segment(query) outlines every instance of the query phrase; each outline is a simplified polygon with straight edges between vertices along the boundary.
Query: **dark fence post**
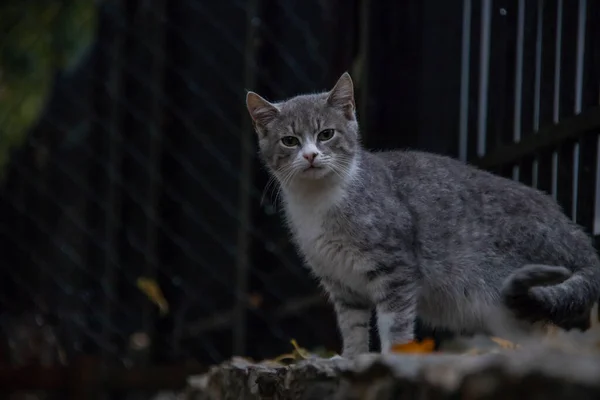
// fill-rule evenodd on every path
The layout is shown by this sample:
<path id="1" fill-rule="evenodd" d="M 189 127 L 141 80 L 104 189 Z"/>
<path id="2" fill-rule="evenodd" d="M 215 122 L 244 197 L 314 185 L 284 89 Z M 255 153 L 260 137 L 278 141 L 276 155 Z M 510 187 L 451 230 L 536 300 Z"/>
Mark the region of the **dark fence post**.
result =
<path id="1" fill-rule="evenodd" d="M 246 340 L 248 296 L 248 285 L 250 262 L 250 228 L 252 212 L 251 192 L 253 179 L 253 155 L 254 149 L 253 130 L 244 101 L 241 108 L 242 127 L 240 137 L 240 179 L 238 211 L 239 224 L 238 229 L 236 267 L 236 280 L 235 319 L 233 326 L 233 340 L 232 347 L 234 355 L 244 355 L 246 351 Z M 246 17 L 247 30 L 244 59 L 245 68 L 244 75 L 244 84 L 246 88 L 254 88 L 256 84 L 256 68 L 257 36 L 259 20 L 258 15 L 260 0 L 249 0 L 247 4 Z"/>
<path id="2" fill-rule="evenodd" d="M 158 274 L 161 263 L 161 258 L 159 242 L 159 231 L 161 227 L 161 199 L 163 187 L 162 176 L 163 141 L 164 129 L 163 125 L 165 97 L 164 83 L 166 63 L 165 54 L 166 19 L 165 14 L 167 0 L 153 0 L 150 4 L 145 29 L 141 32 L 145 37 L 141 38 L 152 51 L 149 75 L 149 79 L 152 84 L 148 106 L 151 119 L 148 124 L 149 143 L 148 150 L 148 185 L 146 194 L 147 202 L 146 208 L 145 257 L 145 277 L 153 279 L 159 284 L 161 280 Z M 157 340 L 156 333 L 156 305 L 148 303 L 144 311 L 144 329 L 150 339 L 149 348 L 154 348 Z"/>
<path id="3" fill-rule="evenodd" d="M 106 222 L 104 235 L 106 255 L 104 261 L 104 271 L 102 281 L 102 288 L 104 292 L 104 312 L 102 328 L 102 336 L 107 343 L 111 343 L 114 333 L 111 326 L 114 322 L 114 314 L 113 303 L 118 301 L 116 295 L 118 259 L 118 237 L 120 226 L 120 178 L 122 158 L 122 132 L 120 128 L 121 116 L 121 109 L 117 100 L 120 96 L 120 86 L 122 74 L 122 53 L 123 31 L 122 8 L 117 2 L 114 6 L 115 14 L 110 24 L 111 32 L 111 43 L 108 60 L 110 68 L 106 85 L 108 91 L 106 100 L 109 106 L 107 114 L 102 120 L 106 122 L 108 134 L 108 163 L 107 168 L 108 180 L 106 190 L 106 205 L 105 214 Z M 103 349 L 104 360 L 108 361 L 113 355 Z"/>

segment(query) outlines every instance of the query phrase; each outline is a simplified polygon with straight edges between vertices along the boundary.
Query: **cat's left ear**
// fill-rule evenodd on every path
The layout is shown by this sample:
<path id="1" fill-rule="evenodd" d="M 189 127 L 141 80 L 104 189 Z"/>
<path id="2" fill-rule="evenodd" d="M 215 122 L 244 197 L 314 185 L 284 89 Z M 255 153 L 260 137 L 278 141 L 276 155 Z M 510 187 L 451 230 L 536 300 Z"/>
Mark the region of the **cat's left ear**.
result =
<path id="1" fill-rule="evenodd" d="M 353 83 L 349 73 L 345 72 L 338 80 L 334 87 L 329 93 L 327 100 L 328 104 L 343 111 L 347 118 L 351 120 L 355 120 L 355 104 Z"/>
<path id="2" fill-rule="evenodd" d="M 246 100 L 247 109 L 252 119 L 254 127 L 257 133 L 262 133 L 267 124 L 273 121 L 279 114 L 279 109 L 256 93 L 251 91 L 247 93 Z"/>

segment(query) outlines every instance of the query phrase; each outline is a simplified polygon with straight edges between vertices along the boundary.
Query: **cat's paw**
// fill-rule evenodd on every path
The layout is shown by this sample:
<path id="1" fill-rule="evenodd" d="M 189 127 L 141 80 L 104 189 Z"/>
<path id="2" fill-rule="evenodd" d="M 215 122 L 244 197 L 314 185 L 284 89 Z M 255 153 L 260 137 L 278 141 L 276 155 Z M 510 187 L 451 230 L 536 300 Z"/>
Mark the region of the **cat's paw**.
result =
<path id="1" fill-rule="evenodd" d="M 342 360 L 345 358 L 339 355 L 335 355 L 327 359 L 330 360 Z"/>

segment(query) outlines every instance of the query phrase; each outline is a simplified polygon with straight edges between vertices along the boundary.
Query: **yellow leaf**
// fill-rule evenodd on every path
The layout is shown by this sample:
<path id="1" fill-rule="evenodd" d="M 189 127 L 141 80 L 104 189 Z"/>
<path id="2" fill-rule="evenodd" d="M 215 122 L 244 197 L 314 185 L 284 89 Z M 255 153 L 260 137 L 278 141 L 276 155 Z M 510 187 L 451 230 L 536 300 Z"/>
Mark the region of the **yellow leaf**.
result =
<path id="1" fill-rule="evenodd" d="M 294 338 L 290 342 L 294 348 L 293 352 L 281 355 L 275 358 L 267 360 L 265 361 L 279 363 L 284 360 L 295 361 L 302 359 L 306 359 L 310 358 L 310 353 L 305 349 L 300 347 Z"/>
<path id="2" fill-rule="evenodd" d="M 157 305 L 160 311 L 161 315 L 166 315 L 169 310 L 169 306 L 167 301 L 163 295 L 161 290 L 159 286 L 154 279 L 139 277 L 136 283 L 138 288 L 155 304 Z"/>
<path id="3" fill-rule="evenodd" d="M 290 341 L 294 348 L 295 349 L 295 353 L 299 355 L 301 358 L 306 359 L 310 357 L 310 355 L 307 350 L 300 347 L 299 346 L 297 343 L 295 339 L 293 339 Z"/>

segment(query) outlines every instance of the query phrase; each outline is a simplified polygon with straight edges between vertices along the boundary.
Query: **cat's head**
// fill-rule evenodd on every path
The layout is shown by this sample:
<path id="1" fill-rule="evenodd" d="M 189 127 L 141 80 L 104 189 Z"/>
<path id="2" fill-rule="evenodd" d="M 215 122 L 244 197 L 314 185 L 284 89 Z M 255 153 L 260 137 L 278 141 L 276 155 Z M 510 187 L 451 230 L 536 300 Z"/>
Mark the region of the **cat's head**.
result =
<path id="1" fill-rule="evenodd" d="M 263 161 L 284 187 L 298 180 L 307 182 L 328 179 L 344 179 L 348 177 L 360 147 L 358 126 L 355 114 L 355 106 L 353 84 L 349 73 L 344 73 L 333 88 L 328 92 L 296 96 L 286 101 L 271 103 L 254 92 L 249 92 L 246 99 L 247 107 L 259 140 L 260 155 Z"/>

